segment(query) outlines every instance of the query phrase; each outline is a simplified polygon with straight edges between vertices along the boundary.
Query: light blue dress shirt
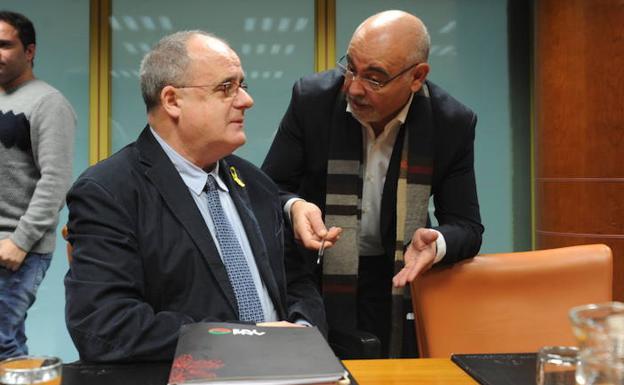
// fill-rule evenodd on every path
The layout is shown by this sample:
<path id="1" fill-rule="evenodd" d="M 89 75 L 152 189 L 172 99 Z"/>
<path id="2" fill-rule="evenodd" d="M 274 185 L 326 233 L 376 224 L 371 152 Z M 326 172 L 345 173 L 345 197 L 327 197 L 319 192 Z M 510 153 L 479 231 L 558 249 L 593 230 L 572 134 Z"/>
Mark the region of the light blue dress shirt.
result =
<path id="1" fill-rule="evenodd" d="M 219 167 L 219 162 L 209 174 L 190 162 L 179 154 L 170 146 L 150 127 L 151 132 L 173 164 L 188 188 L 211 234 L 216 247 L 221 255 L 219 243 L 216 237 L 216 230 L 208 209 L 207 193 L 203 190 L 206 185 L 208 174 L 213 175 L 217 183 L 219 196 L 223 209 L 230 222 L 243 250 L 245 258 L 250 269 L 254 284 L 258 293 L 266 322 L 278 320 L 277 312 L 267 290 L 260 276 L 249 241 L 237 210 L 227 187 L 218 175 Z"/>

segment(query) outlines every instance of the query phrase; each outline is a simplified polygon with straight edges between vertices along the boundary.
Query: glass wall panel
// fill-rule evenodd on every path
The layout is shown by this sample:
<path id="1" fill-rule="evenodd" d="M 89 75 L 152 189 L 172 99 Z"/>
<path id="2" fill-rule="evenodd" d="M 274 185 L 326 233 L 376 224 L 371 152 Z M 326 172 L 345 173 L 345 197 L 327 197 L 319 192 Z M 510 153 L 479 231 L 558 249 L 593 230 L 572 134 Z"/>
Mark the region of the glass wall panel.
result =
<path id="1" fill-rule="evenodd" d="M 57 0 L 50 2 L 35 0 L 2 0 L 0 8 L 23 13 L 33 21 L 37 34 L 37 47 L 34 71 L 36 76 L 60 90 L 73 106 L 78 118 L 73 169 L 74 180 L 88 165 L 89 69 L 89 2 L 82 0 Z M 66 330 L 64 318 L 64 306 L 65 302 L 63 280 L 68 267 L 65 243 L 60 234 L 60 228 L 67 222 L 67 211 L 64 207 L 60 217 L 56 248 L 52 263 L 42 284 L 39 289 L 37 299 L 28 315 L 26 330 L 30 352 L 36 354 L 45 354 L 59 356 L 65 361 L 77 360 L 77 353 Z"/>
<path id="2" fill-rule="evenodd" d="M 140 94 L 138 79 L 138 71 L 141 58 L 162 36 L 181 30 L 203 29 L 227 40 L 241 58 L 255 106 L 248 112 L 245 122 L 248 142 L 236 153 L 258 165 L 262 162 L 290 98 L 292 83 L 302 75 L 314 71 L 314 0 L 298 1 L 270 0 L 258 2 L 254 1 L 234 0 L 222 3 L 216 8 L 214 2 L 187 1 L 182 8 L 177 2 L 155 0 L 146 7 L 140 2 L 113 1 L 112 34 L 112 140 L 113 152 L 135 139 L 146 123 L 145 110 Z"/>
<path id="3" fill-rule="evenodd" d="M 508 2 L 501 0 L 440 0 L 436 1 L 420 0 L 387 0 L 383 2 L 371 0 L 337 0 L 336 18 L 337 42 L 337 57 L 341 56 L 346 50 L 353 31 L 368 16 L 387 9 L 401 9 L 419 16 L 428 27 L 432 42 L 430 58 L 431 70 L 429 78 L 475 111 L 478 115 L 475 162 L 479 198 L 485 231 L 481 253 L 530 249 L 530 178 L 529 174 L 530 154 L 529 143 L 530 129 L 527 123 L 516 128 L 511 119 L 513 108 L 519 104 L 521 108 L 528 105 L 527 94 L 512 95 L 509 57 L 510 49 L 508 30 Z"/>

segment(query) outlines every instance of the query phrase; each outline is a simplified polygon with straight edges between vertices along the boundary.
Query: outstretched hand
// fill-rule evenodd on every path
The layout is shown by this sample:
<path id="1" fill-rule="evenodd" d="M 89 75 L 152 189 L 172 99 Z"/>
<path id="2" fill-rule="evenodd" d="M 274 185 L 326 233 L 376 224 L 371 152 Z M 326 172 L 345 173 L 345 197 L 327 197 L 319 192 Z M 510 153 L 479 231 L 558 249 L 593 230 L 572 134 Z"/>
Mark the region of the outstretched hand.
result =
<path id="1" fill-rule="evenodd" d="M 411 241 L 404 255 L 404 260 L 405 264 L 403 269 L 393 277 L 393 283 L 394 287 L 402 287 L 411 282 L 419 275 L 431 267 L 435 259 L 437 250 L 436 241 L 439 234 L 435 231 L 430 229 L 420 228 L 415 231 Z"/>
<path id="2" fill-rule="evenodd" d="M 319 250 L 324 242 L 324 248 L 329 248 L 333 246 L 340 236 L 342 229 L 338 227 L 332 227 L 328 230 L 322 220 L 321 210 L 315 204 L 302 200 L 294 202 L 291 208 L 291 217 L 295 239 L 305 247 L 311 250 Z"/>

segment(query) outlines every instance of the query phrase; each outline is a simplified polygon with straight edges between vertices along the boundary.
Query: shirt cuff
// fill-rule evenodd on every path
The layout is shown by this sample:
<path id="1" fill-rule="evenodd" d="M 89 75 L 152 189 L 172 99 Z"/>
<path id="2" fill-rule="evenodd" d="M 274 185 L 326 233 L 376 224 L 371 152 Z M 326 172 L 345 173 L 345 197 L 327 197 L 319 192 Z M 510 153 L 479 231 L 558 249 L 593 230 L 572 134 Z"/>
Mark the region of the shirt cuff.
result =
<path id="1" fill-rule="evenodd" d="M 283 210 L 285 215 L 287 216 L 288 220 L 292 226 L 291 214 L 290 212 L 293 204 L 298 201 L 304 201 L 304 199 L 300 198 L 290 198 L 285 204 Z"/>
<path id="2" fill-rule="evenodd" d="M 301 325 L 308 327 L 312 327 L 312 323 L 311 325 L 307 320 L 303 319 L 298 319 L 293 323 Z"/>
<path id="3" fill-rule="evenodd" d="M 438 233 L 438 237 L 436 240 L 436 255 L 434 259 L 434 264 L 438 263 L 446 254 L 446 244 L 445 239 L 442 233 L 437 230 L 433 229 L 432 230 L 437 232 Z"/>

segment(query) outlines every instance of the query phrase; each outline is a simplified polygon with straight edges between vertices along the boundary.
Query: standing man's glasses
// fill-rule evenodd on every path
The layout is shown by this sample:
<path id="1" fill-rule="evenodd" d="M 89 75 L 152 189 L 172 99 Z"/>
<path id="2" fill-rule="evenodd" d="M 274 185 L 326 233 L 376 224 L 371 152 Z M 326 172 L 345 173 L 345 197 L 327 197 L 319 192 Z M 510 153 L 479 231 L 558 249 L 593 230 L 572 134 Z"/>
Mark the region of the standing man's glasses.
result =
<path id="1" fill-rule="evenodd" d="M 360 76 L 353 70 L 348 62 L 347 55 L 343 55 L 336 63 L 338 67 L 342 70 L 345 77 L 348 81 L 353 81 L 357 79 L 361 81 L 362 85 L 367 89 L 371 91 L 379 91 L 389 83 L 404 74 L 412 68 L 421 63 L 419 62 L 415 63 L 405 68 L 398 73 L 392 76 L 385 80 L 377 80 L 367 76 Z"/>

